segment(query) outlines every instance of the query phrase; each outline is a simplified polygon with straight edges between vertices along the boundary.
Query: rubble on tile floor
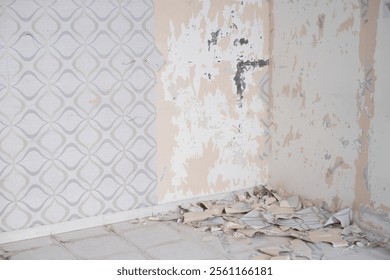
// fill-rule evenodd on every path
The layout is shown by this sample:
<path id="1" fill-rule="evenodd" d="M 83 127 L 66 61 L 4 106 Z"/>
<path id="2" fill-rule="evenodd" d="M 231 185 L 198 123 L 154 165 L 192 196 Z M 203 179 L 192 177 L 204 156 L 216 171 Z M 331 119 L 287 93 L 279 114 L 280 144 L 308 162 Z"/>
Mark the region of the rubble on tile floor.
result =
<path id="1" fill-rule="evenodd" d="M 321 259 L 323 254 L 316 249 L 314 244 L 322 242 L 330 243 L 335 247 L 353 248 L 355 246 L 376 246 L 367 240 L 358 226 L 352 221 L 352 210 L 348 207 L 333 214 L 324 207 L 317 206 L 307 201 L 301 200 L 297 195 L 285 199 L 269 186 L 260 186 L 244 193 L 232 194 L 223 200 L 207 201 L 201 201 L 197 203 L 188 203 L 181 205 L 177 212 L 172 212 L 159 216 L 149 218 L 163 221 L 172 220 L 188 225 L 200 231 L 210 231 L 211 237 L 216 236 L 247 240 L 259 235 L 291 237 L 290 243 L 279 246 L 274 245 L 257 248 L 258 254 L 252 256 L 253 259 Z M 204 238 L 205 243 L 209 238 Z"/>

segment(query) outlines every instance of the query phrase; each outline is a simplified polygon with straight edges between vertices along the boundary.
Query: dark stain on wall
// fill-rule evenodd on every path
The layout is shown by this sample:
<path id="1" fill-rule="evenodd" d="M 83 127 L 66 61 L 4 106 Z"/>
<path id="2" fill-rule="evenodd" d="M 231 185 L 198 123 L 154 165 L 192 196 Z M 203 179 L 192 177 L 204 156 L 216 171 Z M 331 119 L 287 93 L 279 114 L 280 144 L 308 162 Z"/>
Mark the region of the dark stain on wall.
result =
<path id="1" fill-rule="evenodd" d="M 216 45 L 217 43 L 218 37 L 221 31 L 219 28 L 217 31 L 213 32 L 211 32 L 211 40 L 208 40 L 208 49 L 210 52 L 210 46 L 212 45 Z"/>
<path id="2" fill-rule="evenodd" d="M 243 93 L 246 87 L 245 79 L 244 74 L 247 71 L 263 67 L 269 65 L 269 59 L 265 60 L 259 59 L 257 60 L 249 60 L 243 61 L 239 60 L 237 64 L 237 68 L 236 73 L 234 77 L 235 84 L 236 84 L 238 99 L 238 104 L 241 109 L 242 105 Z"/>
<path id="3" fill-rule="evenodd" d="M 244 38 L 240 38 L 242 39 L 236 39 L 233 43 L 235 47 L 236 45 L 237 47 L 238 43 L 242 46 L 242 45 L 250 43 L 248 42 L 250 41 Z"/>

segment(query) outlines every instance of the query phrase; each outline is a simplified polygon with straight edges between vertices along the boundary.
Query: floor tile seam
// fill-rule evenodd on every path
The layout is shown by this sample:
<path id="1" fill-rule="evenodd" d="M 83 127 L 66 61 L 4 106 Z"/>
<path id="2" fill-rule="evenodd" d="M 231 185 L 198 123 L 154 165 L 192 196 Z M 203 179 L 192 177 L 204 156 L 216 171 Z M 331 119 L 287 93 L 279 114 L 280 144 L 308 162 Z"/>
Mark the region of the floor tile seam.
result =
<path id="1" fill-rule="evenodd" d="M 58 240 L 60 242 L 66 243 L 70 242 L 79 241 L 87 239 L 99 237 L 106 236 L 110 235 L 110 230 L 105 226 L 100 226 L 107 232 L 103 234 L 102 233 L 95 235 L 88 236 L 86 237 L 82 237 L 66 240 L 61 240 L 61 235 L 65 235 L 70 234 L 75 232 L 75 231 L 63 233 L 51 235 L 51 236 L 55 236 Z M 79 230 L 82 231 L 84 230 Z"/>
<path id="2" fill-rule="evenodd" d="M 227 253 L 225 251 L 221 251 L 218 249 L 210 245 L 205 244 L 197 240 L 195 240 L 196 244 L 198 244 L 202 249 L 209 250 L 215 254 L 216 251 L 218 253 L 216 254 L 221 254 L 225 257 L 228 257 Z M 173 244 L 179 241 L 186 241 L 192 243 L 194 242 L 194 240 L 186 237 L 183 237 L 178 240 L 164 242 L 152 247 L 146 249 L 146 250 L 150 250 L 154 248 L 163 247 L 161 246 Z"/>
<path id="3" fill-rule="evenodd" d="M 51 244 L 49 245 L 42 246 L 27 248 L 28 249 L 14 250 L 3 250 L 4 253 L 1 255 L 4 256 L 9 257 L 9 255 L 17 254 L 26 252 L 39 249 L 41 248 L 48 247 L 55 245 L 57 244 Z"/>
<path id="4" fill-rule="evenodd" d="M 68 248 L 65 246 L 63 241 L 59 240 L 57 236 L 53 235 L 51 235 L 51 239 L 54 240 L 55 243 L 59 246 L 64 249 L 68 252 L 78 260 L 81 260 L 81 257 L 80 257 L 74 253 Z"/>
<path id="5" fill-rule="evenodd" d="M 123 240 L 128 243 L 132 246 L 134 247 L 143 255 L 148 259 L 155 259 L 151 256 L 143 249 L 136 244 L 132 242 L 120 231 L 115 229 L 116 228 L 107 226 L 107 229 L 110 233 L 111 234 L 118 237 L 122 240 Z"/>

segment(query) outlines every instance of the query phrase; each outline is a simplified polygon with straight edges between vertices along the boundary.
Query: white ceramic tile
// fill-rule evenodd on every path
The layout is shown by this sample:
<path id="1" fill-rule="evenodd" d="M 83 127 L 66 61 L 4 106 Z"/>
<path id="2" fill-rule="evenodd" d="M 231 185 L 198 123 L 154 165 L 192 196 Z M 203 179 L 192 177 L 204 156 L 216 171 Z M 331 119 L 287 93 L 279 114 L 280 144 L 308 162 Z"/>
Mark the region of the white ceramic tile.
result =
<path id="1" fill-rule="evenodd" d="M 108 256 L 116 254 L 129 253 L 139 252 L 137 248 L 131 245 L 122 239 L 114 235 L 107 235 L 105 236 L 95 237 L 81 240 L 68 242 L 63 244 L 64 246 L 77 256 L 82 259 L 102 259 Z"/>
<path id="2" fill-rule="evenodd" d="M 38 248 L 52 245 L 56 244 L 55 240 L 54 240 L 49 236 L 45 236 L 47 237 L 43 237 L 31 239 L 15 242 L 4 244 L 1 245 L 1 248 L 5 251 L 9 252 L 16 251 L 29 250 L 34 248 Z"/>
<path id="3" fill-rule="evenodd" d="M 127 222 L 115 223 L 110 225 L 115 231 L 120 232 L 125 232 L 131 230 L 133 230 L 139 227 L 140 225 L 138 224 L 134 224 L 129 222 L 129 221 L 125 221 Z"/>
<path id="4" fill-rule="evenodd" d="M 139 252 L 131 252 L 127 253 L 124 253 L 116 254 L 105 257 L 103 258 L 106 260 L 146 260 L 148 259 L 143 253 Z"/>
<path id="5" fill-rule="evenodd" d="M 126 231 L 123 235 L 132 243 L 143 249 L 149 248 L 168 242 L 178 240 L 186 236 L 185 234 L 179 235 L 181 234 L 163 223 L 159 222 L 150 222 L 147 225 L 138 227 L 134 230 Z"/>
<path id="6" fill-rule="evenodd" d="M 109 235 L 111 233 L 103 226 L 99 227 L 95 227 L 87 229 L 80 230 L 59 234 L 55 235 L 55 237 L 59 240 L 63 242 L 67 242 L 72 241 L 89 238 L 101 236 L 105 235 Z"/>
<path id="7" fill-rule="evenodd" d="M 377 257 L 377 259 L 390 260 L 390 250 L 388 249 L 377 247 L 375 248 L 370 248 L 370 253 Z"/>
<path id="8" fill-rule="evenodd" d="M 72 254 L 60 246 L 54 245 L 51 246 L 41 247 L 40 248 L 24 251 L 9 255 L 9 259 L 14 260 L 67 260 L 76 259 Z"/>
<path id="9" fill-rule="evenodd" d="M 181 241 L 174 242 L 167 244 L 151 248 L 145 251 L 155 259 L 178 260 L 185 260 L 192 259 L 196 260 L 205 259 L 225 259 L 225 256 L 221 253 L 217 252 L 214 248 L 202 245 L 201 243 L 188 240 L 179 240 Z"/>

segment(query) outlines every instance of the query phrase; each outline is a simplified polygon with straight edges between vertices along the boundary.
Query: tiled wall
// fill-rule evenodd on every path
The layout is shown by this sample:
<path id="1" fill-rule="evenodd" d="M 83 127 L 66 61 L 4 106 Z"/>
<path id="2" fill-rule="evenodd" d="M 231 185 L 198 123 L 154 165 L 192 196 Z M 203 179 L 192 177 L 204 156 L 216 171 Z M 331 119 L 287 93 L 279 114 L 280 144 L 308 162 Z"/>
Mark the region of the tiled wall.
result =
<path id="1" fill-rule="evenodd" d="M 7 231 L 60 222 L 127 210 L 157 204 L 156 185 L 155 94 L 153 89 L 155 82 L 155 72 L 161 64 L 161 59 L 154 45 L 153 2 L 148 0 L 118 1 L 83 1 L 79 0 L 27 1 L 22 0 L 10 1 L 0 1 L 0 231 Z"/>

